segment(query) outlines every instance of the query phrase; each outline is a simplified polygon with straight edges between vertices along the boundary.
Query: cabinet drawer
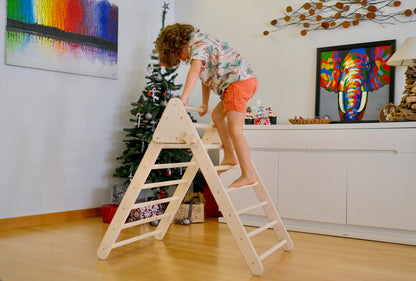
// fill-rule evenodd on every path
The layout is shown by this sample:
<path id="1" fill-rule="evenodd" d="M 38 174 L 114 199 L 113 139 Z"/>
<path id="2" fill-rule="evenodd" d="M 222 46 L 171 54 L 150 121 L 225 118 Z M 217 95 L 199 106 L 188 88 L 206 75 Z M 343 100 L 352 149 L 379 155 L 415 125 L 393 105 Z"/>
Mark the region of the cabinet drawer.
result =
<path id="1" fill-rule="evenodd" d="M 403 152 L 416 152 L 416 129 L 408 129 L 404 130 L 398 129 L 360 129 L 356 130 L 313 130 L 311 133 L 311 145 L 312 149 L 323 149 L 346 150 L 381 150 Z"/>
<path id="2" fill-rule="evenodd" d="M 246 138 L 251 149 L 270 150 L 293 149 L 310 149 L 310 131 L 306 130 L 244 130 L 244 134 Z"/>

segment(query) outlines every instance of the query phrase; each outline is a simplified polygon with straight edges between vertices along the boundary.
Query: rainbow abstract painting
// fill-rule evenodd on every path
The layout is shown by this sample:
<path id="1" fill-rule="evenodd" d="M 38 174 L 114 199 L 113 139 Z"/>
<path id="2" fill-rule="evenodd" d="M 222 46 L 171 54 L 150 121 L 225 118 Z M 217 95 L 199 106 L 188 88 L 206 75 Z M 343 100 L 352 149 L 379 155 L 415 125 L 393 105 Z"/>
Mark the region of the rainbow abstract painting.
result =
<path id="1" fill-rule="evenodd" d="M 118 40 L 118 9 L 117 0 L 7 0 L 6 54 L 6 64 L 42 69 L 117 79 Z"/>

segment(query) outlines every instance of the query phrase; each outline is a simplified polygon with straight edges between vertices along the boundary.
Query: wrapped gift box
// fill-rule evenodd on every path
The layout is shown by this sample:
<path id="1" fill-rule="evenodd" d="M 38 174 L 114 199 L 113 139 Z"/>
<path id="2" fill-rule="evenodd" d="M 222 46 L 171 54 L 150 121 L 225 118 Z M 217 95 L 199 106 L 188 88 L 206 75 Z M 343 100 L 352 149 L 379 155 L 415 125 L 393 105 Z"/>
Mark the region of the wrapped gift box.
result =
<path id="1" fill-rule="evenodd" d="M 126 222 L 131 222 L 136 221 L 140 219 L 140 209 L 138 208 L 139 209 L 135 209 L 131 210 L 127 219 Z"/>
<path id="2" fill-rule="evenodd" d="M 174 220 L 176 223 L 178 220 L 189 219 L 191 223 L 199 223 L 204 222 L 205 214 L 204 208 L 204 204 L 205 200 L 202 193 L 190 193 L 185 197 L 183 205 L 182 203 L 175 215 Z"/>
<path id="3" fill-rule="evenodd" d="M 127 221 L 130 222 L 142 219 L 144 219 L 159 215 L 163 213 L 163 208 L 161 204 L 154 204 L 156 205 L 152 205 L 131 210 L 129 215 Z"/>
<path id="4" fill-rule="evenodd" d="M 174 218 L 175 223 L 179 220 L 186 219 L 184 218 L 189 218 L 190 220 L 191 223 L 199 223 L 204 222 L 205 215 L 204 214 L 204 204 L 202 203 L 199 203 L 195 204 L 181 204 Z M 190 209 L 191 207 L 191 216 L 189 217 Z"/>
<path id="5" fill-rule="evenodd" d="M 113 186 L 112 199 L 112 203 L 115 204 L 119 205 L 121 203 L 122 199 L 124 196 L 128 187 L 128 185 L 124 184 L 126 185 L 115 185 Z"/>
<path id="6" fill-rule="evenodd" d="M 160 204 L 155 204 L 157 205 L 153 205 L 145 207 L 140 208 L 140 219 L 143 219 L 148 218 L 162 214 L 162 205 Z"/>

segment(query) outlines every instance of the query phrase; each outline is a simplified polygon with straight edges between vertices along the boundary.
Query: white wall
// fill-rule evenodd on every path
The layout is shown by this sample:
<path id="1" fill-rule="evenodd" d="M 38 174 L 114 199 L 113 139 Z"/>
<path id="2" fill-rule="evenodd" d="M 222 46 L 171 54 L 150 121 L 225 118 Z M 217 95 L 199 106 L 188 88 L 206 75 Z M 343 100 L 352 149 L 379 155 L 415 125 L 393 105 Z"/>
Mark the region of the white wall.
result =
<path id="1" fill-rule="evenodd" d="M 117 164 L 115 158 L 120 155 L 124 147 L 121 139 L 125 138 L 121 129 L 132 126 L 128 121 L 131 102 L 136 102 L 145 84 L 145 74 L 146 66 L 149 62 L 153 45 L 161 26 L 161 14 L 162 0 L 119 0 L 119 43 L 118 80 L 113 80 L 4 65 L 6 13 L 6 0 L 0 0 L 0 87 L 0 218 L 14 217 L 95 207 L 110 202 L 110 192 L 113 182 L 112 174 Z M 171 9 L 167 17 L 167 24 L 173 21 L 174 3 L 171 3 Z"/>
<path id="2" fill-rule="evenodd" d="M 278 115 L 279 123 L 288 123 L 288 118 L 298 115 L 309 117 L 314 116 L 315 97 L 316 53 L 316 48 L 321 47 L 385 40 L 397 39 L 397 47 L 408 37 L 416 35 L 416 22 L 411 23 L 381 26 L 374 23 L 365 23 L 353 28 L 311 32 L 305 37 L 299 36 L 300 28 L 292 27 L 273 33 L 268 36 L 261 35 L 264 30 L 270 29 L 270 20 L 281 17 L 287 5 L 297 8 L 304 4 L 306 0 L 262 0 L 258 1 L 248 0 L 175 0 L 175 19 L 182 23 L 189 23 L 214 36 L 229 43 L 233 47 L 239 50 L 253 66 L 259 81 L 259 88 L 255 97 L 250 101 L 249 105 L 256 105 L 256 100 L 260 99 L 263 105 L 271 106 Z M 404 87 L 404 74 L 405 68 L 398 68 L 396 72 L 395 103 L 399 103 Z M 198 87 L 189 102 L 199 106 L 201 100 Z M 413 10 L 416 6 L 414 0 L 404 0 L 402 6 Z M 219 100 L 213 97 L 212 107 Z"/>

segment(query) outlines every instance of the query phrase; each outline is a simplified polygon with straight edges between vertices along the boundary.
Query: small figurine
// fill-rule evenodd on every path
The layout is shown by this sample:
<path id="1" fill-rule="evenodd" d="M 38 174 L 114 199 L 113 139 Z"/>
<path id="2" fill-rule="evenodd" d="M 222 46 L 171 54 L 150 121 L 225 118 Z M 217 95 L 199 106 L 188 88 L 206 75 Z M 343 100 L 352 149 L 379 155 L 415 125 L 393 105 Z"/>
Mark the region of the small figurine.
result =
<path id="1" fill-rule="evenodd" d="M 275 115 L 273 111 L 272 112 L 271 107 L 268 107 L 268 112 L 269 110 L 268 116 L 271 125 L 276 125 L 277 123 L 277 115 Z"/>
<path id="2" fill-rule="evenodd" d="M 254 120 L 251 109 L 250 107 L 247 107 L 247 109 L 245 117 L 245 124 L 248 125 L 252 125 L 254 124 Z"/>

